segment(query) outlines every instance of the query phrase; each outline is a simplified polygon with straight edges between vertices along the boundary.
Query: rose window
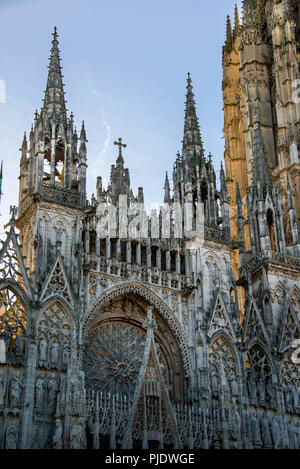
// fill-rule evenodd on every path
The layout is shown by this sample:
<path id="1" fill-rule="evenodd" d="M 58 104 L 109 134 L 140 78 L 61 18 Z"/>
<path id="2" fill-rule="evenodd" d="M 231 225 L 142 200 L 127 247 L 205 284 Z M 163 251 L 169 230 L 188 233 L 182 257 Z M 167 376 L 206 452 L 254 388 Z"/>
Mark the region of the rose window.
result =
<path id="1" fill-rule="evenodd" d="M 90 389 L 117 393 L 118 392 L 124 392 L 130 395 L 134 390 L 137 382 L 145 351 L 146 333 L 142 330 L 132 325 L 120 322 L 112 322 L 100 325 L 90 333 L 86 343 L 84 357 L 84 368 L 86 376 L 86 384 Z"/>

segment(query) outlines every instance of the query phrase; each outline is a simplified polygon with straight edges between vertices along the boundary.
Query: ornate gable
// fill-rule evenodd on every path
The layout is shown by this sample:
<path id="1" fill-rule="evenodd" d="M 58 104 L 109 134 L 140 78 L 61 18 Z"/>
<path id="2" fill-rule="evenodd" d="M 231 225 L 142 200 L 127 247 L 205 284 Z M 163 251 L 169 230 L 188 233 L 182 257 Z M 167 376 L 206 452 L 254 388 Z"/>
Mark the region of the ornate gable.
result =
<path id="1" fill-rule="evenodd" d="M 279 348 L 282 353 L 288 348 L 289 348 L 294 340 L 300 337 L 300 330 L 299 323 L 297 319 L 292 306 L 291 305 L 287 305 L 285 316 L 284 320 L 283 320 L 281 332 L 279 336 Z"/>
<path id="2" fill-rule="evenodd" d="M 227 313 L 224 303 L 220 294 L 218 294 L 215 305 L 209 325 L 208 335 L 211 337 L 215 331 L 219 330 L 226 331 L 233 339 L 237 339 L 236 338 L 232 325 L 231 321 Z"/>
<path id="3" fill-rule="evenodd" d="M 243 334 L 244 342 L 250 341 L 253 339 L 257 339 L 265 343 L 269 344 L 270 340 L 262 319 L 260 314 L 253 300 L 251 302 L 247 311 L 244 319 L 243 330 Z"/>
<path id="4" fill-rule="evenodd" d="M 43 288 L 41 296 L 41 300 L 51 295 L 59 295 L 65 299 L 71 305 L 73 301 L 73 296 L 71 288 L 69 284 L 63 263 L 61 256 L 59 254 L 51 271 L 47 279 Z"/>
<path id="5" fill-rule="evenodd" d="M 138 383 L 134 395 L 132 408 L 127 430 L 124 437 L 123 443 L 123 447 L 126 448 L 130 439 L 137 439 L 141 438 L 146 441 L 152 439 L 158 439 L 162 442 L 173 442 L 176 448 L 180 441 L 175 417 L 167 389 L 161 373 L 160 365 L 154 341 L 154 337 L 153 330 L 156 326 L 155 320 L 152 319 L 152 311 L 148 308 L 147 315 L 147 319 L 144 325 L 147 330 L 147 337 L 144 356 L 138 379 Z"/>

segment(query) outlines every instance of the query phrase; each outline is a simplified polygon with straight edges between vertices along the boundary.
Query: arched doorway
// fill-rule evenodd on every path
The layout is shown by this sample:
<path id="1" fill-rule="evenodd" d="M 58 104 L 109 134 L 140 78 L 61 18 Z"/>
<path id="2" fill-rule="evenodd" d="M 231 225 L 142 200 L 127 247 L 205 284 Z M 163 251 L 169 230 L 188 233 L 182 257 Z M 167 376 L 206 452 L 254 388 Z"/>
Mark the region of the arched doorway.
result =
<path id="1" fill-rule="evenodd" d="M 105 441 L 111 449 L 128 443 L 129 447 L 141 447 L 146 448 L 152 445 L 154 440 L 162 447 L 175 441 L 169 399 L 174 402 L 182 399 L 185 391 L 184 370 L 177 338 L 173 334 L 165 319 L 154 308 L 149 308 L 149 303 L 138 295 L 126 293 L 108 301 L 95 315 L 85 338 L 83 354 L 83 366 L 87 393 L 95 400 L 96 395 L 96 409 L 89 421 L 95 435 L 97 433 L 94 447 L 102 447 Z M 150 341 L 148 327 L 149 321 L 148 314 L 150 309 L 154 324 Z"/>

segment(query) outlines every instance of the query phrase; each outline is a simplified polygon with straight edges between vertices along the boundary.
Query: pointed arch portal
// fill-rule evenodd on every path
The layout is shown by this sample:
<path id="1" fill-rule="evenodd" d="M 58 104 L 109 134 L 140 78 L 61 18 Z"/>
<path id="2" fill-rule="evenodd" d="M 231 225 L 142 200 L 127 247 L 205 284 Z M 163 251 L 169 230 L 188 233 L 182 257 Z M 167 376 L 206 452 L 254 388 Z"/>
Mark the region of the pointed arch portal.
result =
<path id="1" fill-rule="evenodd" d="M 86 384 L 89 389 L 115 393 L 121 392 L 130 395 L 134 393 L 145 349 L 146 333 L 144 325 L 147 309 L 152 304 L 132 290 L 121 292 L 117 290 L 115 295 L 107 295 L 106 301 L 102 302 L 100 307 L 94 307 L 94 315 L 90 317 L 89 326 L 85 331 L 84 338 L 83 366 L 86 376 Z M 166 320 L 160 313 L 159 309 L 153 307 L 153 315 L 157 324 L 154 336 L 155 345 L 164 381 L 170 391 L 173 399 L 178 400 L 183 397 L 186 385 L 184 365 L 179 341 Z"/>

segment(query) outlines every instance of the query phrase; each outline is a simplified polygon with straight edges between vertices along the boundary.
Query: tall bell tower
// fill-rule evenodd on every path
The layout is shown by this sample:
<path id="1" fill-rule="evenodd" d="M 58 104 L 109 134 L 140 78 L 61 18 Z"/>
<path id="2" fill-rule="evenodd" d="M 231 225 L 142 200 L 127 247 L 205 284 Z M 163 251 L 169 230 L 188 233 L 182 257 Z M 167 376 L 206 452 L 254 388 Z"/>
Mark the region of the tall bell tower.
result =
<path id="1" fill-rule="evenodd" d="M 20 238 L 26 265 L 30 272 L 35 274 L 36 282 L 42 282 L 47 275 L 48 269 L 54 262 L 59 252 L 70 281 L 77 289 L 79 280 L 76 265 L 81 236 L 81 221 L 85 214 L 86 200 L 86 170 L 87 166 L 86 133 L 83 122 L 79 140 L 74 123 L 74 117 L 72 112 L 68 115 L 66 105 L 62 71 L 60 61 L 58 36 L 56 26 L 54 29 L 46 88 L 42 107 L 39 113 L 35 111 L 34 122 L 30 132 L 28 141 L 25 133 L 21 147 L 19 197 L 19 202 L 17 226 L 20 231 Z"/>

